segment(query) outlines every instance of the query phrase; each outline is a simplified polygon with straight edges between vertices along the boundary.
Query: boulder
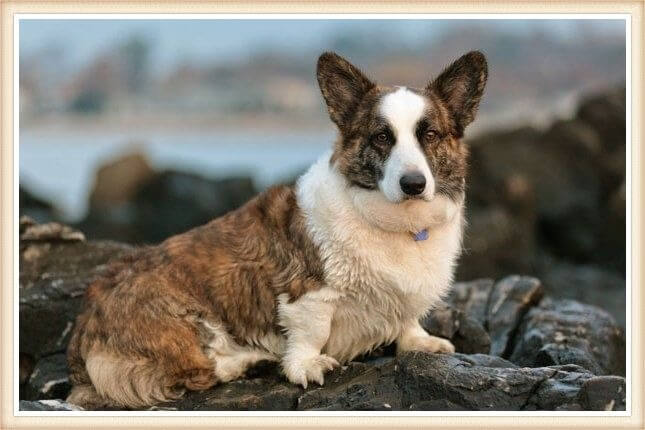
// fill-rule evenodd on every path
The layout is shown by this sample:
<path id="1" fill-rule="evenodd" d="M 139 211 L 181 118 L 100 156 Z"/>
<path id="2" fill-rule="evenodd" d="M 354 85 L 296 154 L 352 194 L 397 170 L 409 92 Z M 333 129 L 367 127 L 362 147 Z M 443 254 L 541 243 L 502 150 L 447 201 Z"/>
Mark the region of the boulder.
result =
<path id="1" fill-rule="evenodd" d="M 129 203 L 142 186 L 154 177 L 155 171 L 150 165 L 145 155 L 140 152 L 133 152 L 110 161 L 99 167 L 95 175 L 94 182 L 89 200 L 91 211 L 116 210 L 120 207 Z"/>
<path id="2" fill-rule="evenodd" d="M 165 171 L 160 173 L 138 190 L 133 202 L 136 217 L 133 224 L 136 235 L 135 240 L 148 243 L 157 243 L 172 235 L 181 233 L 191 228 L 204 224 L 241 206 L 258 193 L 250 177 L 233 177 L 216 180 L 205 178 L 197 175 L 175 171 Z"/>
<path id="3" fill-rule="evenodd" d="M 40 358 L 65 351 L 75 318 L 80 309 L 83 295 L 86 288 L 109 259 L 124 254 L 130 250 L 129 246 L 113 242 L 86 242 L 82 233 L 56 223 L 36 224 L 25 216 L 20 221 L 19 272 L 19 340 L 21 373 L 30 374 Z"/>
<path id="4" fill-rule="evenodd" d="M 582 99 L 574 117 L 556 121 L 544 131 L 528 127 L 490 132 L 468 141 L 471 151 L 467 195 L 467 213 L 468 225 L 465 233 L 464 252 L 456 279 L 463 280 L 487 276 L 498 278 L 508 273 L 535 273 L 536 259 L 546 253 L 568 262 L 590 264 L 624 273 L 625 269 L 625 140 L 625 89 L 621 88 L 588 96 Z"/>
<path id="5" fill-rule="evenodd" d="M 541 276 L 545 289 L 545 293 L 552 297 L 576 300 L 599 307 L 610 313 L 620 327 L 625 327 L 626 303 L 626 284 L 624 275 L 619 272 L 593 265 L 576 265 L 555 261 L 546 261 L 544 269 L 540 270 Z"/>
<path id="6" fill-rule="evenodd" d="M 211 179 L 195 174 L 170 170 L 159 172 L 153 172 L 136 156 L 132 156 L 101 168 L 91 199 L 92 204 L 86 218 L 76 226 L 81 229 L 92 239 L 110 239 L 133 243 L 158 243 L 175 234 L 181 233 L 210 221 L 240 206 L 252 198 L 257 192 L 251 178 L 242 176 L 223 179 Z M 121 169 L 125 168 L 130 164 L 142 165 L 136 169 L 141 173 L 129 176 L 123 187 L 114 187 L 102 184 L 119 183 Z"/>
<path id="7" fill-rule="evenodd" d="M 576 364 L 597 375 L 625 375 L 625 335 L 608 313 L 597 307 L 580 303 L 572 300 L 561 300 L 545 299 L 540 305 L 531 309 L 518 329 L 511 355 L 509 360 L 522 366 L 543 366 L 565 364 Z"/>
<path id="8" fill-rule="evenodd" d="M 530 277 L 510 276 L 495 283 L 491 291 L 488 302 L 486 326 L 492 339 L 491 354 L 500 356 L 507 357 L 516 331 L 525 313 L 541 299 L 543 294 L 542 286 L 539 280 Z"/>
<path id="9" fill-rule="evenodd" d="M 38 362 L 30 376 L 26 386 L 24 398 L 41 400 L 44 399 L 50 399 L 65 398 L 71 389 L 71 385 L 69 381 L 66 354 L 60 353 L 42 358 Z"/>
<path id="10" fill-rule="evenodd" d="M 452 342 L 455 347 L 457 352 L 461 352 L 469 354 L 481 353 L 488 354 L 490 350 L 491 342 L 490 336 L 479 320 L 470 317 L 460 310 L 449 306 L 441 306 L 431 311 L 427 316 L 422 319 L 421 324 L 430 334 L 448 339 Z"/>
<path id="11" fill-rule="evenodd" d="M 462 333 L 468 333 L 468 336 L 462 336 L 463 341 L 461 349 L 457 346 L 457 351 L 471 353 L 483 352 L 505 357 L 509 356 L 509 350 L 516 330 L 529 308 L 538 303 L 543 296 L 543 290 L 540 280 L 533 278 L 514 275 L 503 278 L 497 282 L 487 279 L 455 284 L 447 301 L 451 307 L 462 314 L 468 315 L 465 327 L 452 323 L 458 326 Z M 430 332 L 453 340 L 456 347 L 462 340 L 449 335 L 449 330 L 437 330 L 440 326 L 437 320 L 445 320 L 445 311 L 440 311 L 436 316 L 432 311 L 426 319 L 424 327 Z M 489 349 L 475 346 L 484 344 L 489 344 Z M 487 334 L 485 339 L 482 333 Z M 470 345 L 470 351 L 466 345 Z"/>

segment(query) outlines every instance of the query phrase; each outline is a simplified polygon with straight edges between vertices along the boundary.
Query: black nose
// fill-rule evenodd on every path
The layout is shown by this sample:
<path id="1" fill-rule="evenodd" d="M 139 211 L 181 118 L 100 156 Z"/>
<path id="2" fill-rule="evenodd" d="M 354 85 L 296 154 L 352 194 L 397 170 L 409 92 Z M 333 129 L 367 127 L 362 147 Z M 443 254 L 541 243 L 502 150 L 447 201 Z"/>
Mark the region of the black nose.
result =
<path id="1" fill-rule="evenodd" d="M 408 195 L 417 195 L 423 192 L 425 188 L 426 184 L 426 180 L 425 176 L 421 173 L 417 171 L 405 174 L 400 178 L 400 185 L 403 192 Z"/>

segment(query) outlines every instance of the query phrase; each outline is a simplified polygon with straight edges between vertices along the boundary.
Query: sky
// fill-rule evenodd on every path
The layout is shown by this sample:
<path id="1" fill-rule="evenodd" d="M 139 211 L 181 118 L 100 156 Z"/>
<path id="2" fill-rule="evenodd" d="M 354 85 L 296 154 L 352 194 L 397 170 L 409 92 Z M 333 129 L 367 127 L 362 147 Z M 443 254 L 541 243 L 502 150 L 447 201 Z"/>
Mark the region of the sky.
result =
<path id="1" fill-rule="evenodd" d="M 155 48 L 151 59 L 154 65 L 161 67 L 170 66 L 182 61 L 200 62 L 207 58 L 210 63 L 240 60 L 256 52 L 268 49 L 302 52 L 308 49 L 323 50 L 336 33 L 350 32 L 358 35 L 379 32 L 387 32 L 394 35 L 404 43 L 414 45 L 459 26 L 477 25 L 520 34 L 541 31 L 558 38 L 565 39 L 575 37 L 581 26 L 580 20 L 352 20 L 229 20 L 68 20 L 44 20 L 24 19 L 20 21 L 19 39 L 21 55 L 30 56 L 50 46 L 64 47 L 65 61 L 73 65 L 80 65 L 91 60 L 98 53 L 112 46 L 121 39 L 137 34 L 151 41 Z M 586 23 L 597 33 L 624 33 L 624 22 L 620 20 L 594 20 Z"/>

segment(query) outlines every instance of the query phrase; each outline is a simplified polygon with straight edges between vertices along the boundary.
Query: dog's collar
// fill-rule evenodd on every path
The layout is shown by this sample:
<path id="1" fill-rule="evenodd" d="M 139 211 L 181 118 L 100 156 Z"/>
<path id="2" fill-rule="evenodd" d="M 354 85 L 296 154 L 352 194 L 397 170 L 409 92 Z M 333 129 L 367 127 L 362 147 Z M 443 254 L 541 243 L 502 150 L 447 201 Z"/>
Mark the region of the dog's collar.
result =
<path id="1" fill-rule="evenodd" d="M 428 229 L 424 229 L 416 233 L 413 233 L 413 237 L 415 241 L 423 241 L 428 239 Z"/>

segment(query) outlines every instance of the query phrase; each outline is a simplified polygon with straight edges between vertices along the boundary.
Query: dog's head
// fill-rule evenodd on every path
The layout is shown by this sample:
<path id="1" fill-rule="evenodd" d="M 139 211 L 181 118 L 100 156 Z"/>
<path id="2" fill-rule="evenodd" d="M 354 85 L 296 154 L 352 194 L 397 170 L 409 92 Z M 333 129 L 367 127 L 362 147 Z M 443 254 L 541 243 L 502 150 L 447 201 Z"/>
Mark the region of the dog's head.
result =
<path id="1" fill-rule="evenodd" d="M 410 200 L 431 201 L 439 194 L 453 200 L 462 199 L 465 184 L 467 149 L 461 141 L 465 127 L 473 121 L 487 80 L 487 62 L 481 52 L 470 52 L 453 63 L 423 89 L 378 86 L 370 80 L 357 68 L 335 53 L 323 53 L 318 60 L 317 78 L 331 118 L 341 132 L 332 156 L 332 161 L 351 186 L 382 193 L 386 200 L 395 204 Z"/>

